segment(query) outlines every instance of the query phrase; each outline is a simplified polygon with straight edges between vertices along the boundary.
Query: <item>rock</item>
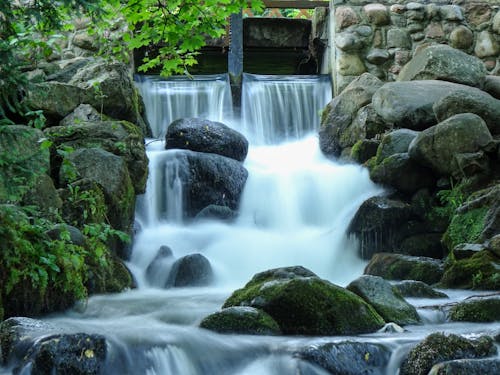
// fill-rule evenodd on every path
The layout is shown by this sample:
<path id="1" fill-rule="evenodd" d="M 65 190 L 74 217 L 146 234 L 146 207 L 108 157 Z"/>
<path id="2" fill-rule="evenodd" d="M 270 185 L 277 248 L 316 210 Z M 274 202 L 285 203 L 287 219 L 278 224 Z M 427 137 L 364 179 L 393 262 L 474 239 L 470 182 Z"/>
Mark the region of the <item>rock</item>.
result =
<path id="1" fill-rule="evenodd" d="M 377 138 L 387 129 L 387 125 L 383 119 L 376 113 L 372 105 L 370 104 L 358 110 L 354 118 L 349 126 L 339 133 L 338 143 L 342 149 L 355 145 L 358 141 L 362 141 L 369 139 Z"/>
<path id="2" fill-rule="evenodd" d="M 359 37 L 357 34 L 350 31 L 347 31 L 336 34 L 335 39 L 335 46 L 341 50 L 345 52 L 353 52 L 361 50 L 364 46 L 364 42 L 363 38 Z"/>
<path id="3" fill-rule="evenodd" d="M 396 28 L 387 30 L 387 48 L 394 48 L 411 49 L 412 42 L 408 33 L 405 29 L 401 28 Z"/>
<path id="4" fill-rule="evenodd" d="M 455 261 L 448 263 L 439 285 L 445 288 L 452 288 L 471 289 L 469 288 L 488 290 L 500 290 L 500 279 L 498 276 L 498 267 L 500 263 L 499 259 L 488 251 L 484 250 L 474 255 L 470 258 Z"/>
<path id="5" fill-rule="evenodd" d="M 348 234 L 354 234 L 360 241 L 360 256 L 364 259 L 370 259 L 373 254 L 378 252 L 391 250 L 396 251 L 399 247 L 400 241 L 408 234 L 407 227 L 402 225 L 402 223 L 409 223 L 414 219 L 414 215 L 409 204 L 383 197 L 374 197 L 365 201 L 360 207 L 348 227 Z"/>
<path id="6" fill-rule="evenodd" d="M 466 113 L 472 113 L 477 115 L 483 119 L 487 125 L 491 133 L 495 135 L 500 133 L 500 125 L 498 121 L 500 117 L 500 101 L 481 90 L 470 88 L 466 90 L 460 90 L 454 91 L 449 94 L 442 97 L 433 105 L 433 110 L 438 121 L 441 122 L 457 114 Z"/>
<path id="7" fill-rule="evenodd" d="M 178 169 L 179 177 L 182 182 L 183 196 L 185 200 L 183 213 L 186 218 L 192 218 L 208 206 L 215 205 L 229 208 L 237 211 L 240 199 L 248 174 L 248 173 L 241 163 L 233 159 L 215 154 L 179 150 L 173 155 L 174 159 L 174 163 L 178 163 Z"/>
<path id="8" fill-rule="evenodd" d="M 59 62 L 60 70 L 47 76 L 47 81 L 55 81 L 63 83 L 68 83 L 75 74 L 81 69 L 88 64 L 94 60 L 90 58 L 77 57 L 72 59 Z"/>
<path id="9" fill-rule="evenodd" d="M 150 284 L 160 287 L 164 286 L 167 280 L 169 272 L 174 262 L 173 253 L 169 246 L 161 246 L 158 251 L 154 259 L 150 263 L 147 267 L 145 273 L 146 278 Z"/>
<path id="10" fill-rule="evenodd" d="M 392 322 L 386 324 L 378 331 L 376 332 L 380 333 L 402 333 L 406 331 L 405 329 L 398 325 Z"/>
<path id="11" fill-rule="evenodd" d="M 462 51 L 443 44 L 433 44 L 418 50 L 410 62 L 403 67 L 398 77 L 398 81 L 425 80 L 440 80 L 458 83 L 470 86 L 482 87 L 486 74 L 486 70 L 481 60 Z"/>
<path id="12" fill-rule="evenodd" d="M 264 310 L 278 323 L 283 334 L 288 335 L 341 335 L 375 331 L 385 324 L 383 320 L 373 308 L 352 292 L 317 277 L 308 270 L 301 267 L 290 267 L 271 270 L 255 275 L 243 288 L 235 291 L 225 302 L 223 307 L 238 306 L 249 306 Z"/>
<path id="13" fill-rule="evenodd" d="M 191 254 L 180 258 L 174 262 L 171 269 L 167 280 L 165 284 L 166 287 L 181 287 L 204 286 L 208 285 L 212 282 L 214 277 L 211 265 L 207 258 L 200 254 L 196 253 L 197 254 Z"/>
<path id="14" fill-rule="evenodd" d="M 454 91 L 460 91 L 473 90 L 470 87 L 449 82 L 430 80 L 424 80 L 420 81 L 398 82 L 390 82 L 383 85 L 373 96 L 372 102 L 375 110 L 386 122 L 393 124 L 399 128 L 404 128 L 416 130 L 423 130 L 437 123 L 437 121 L 433 110 L 433 106 L 438 100 Z"/>
<path id="15" fill-rule="evenodd" d="M 45 134 L 50 140 L 54 142 L 54 147 L 62 149 L 66 147 L 71 149 L 90 148 L 94 148 L 99 147 L 122 158 L 126 163 L 128 171 L 134 188 L 135 194 L 141 194 L 145 192 L 146 184 L 148 173 L 148 160 L 145 149 L 142 133 L 138 127 L 126 121 L 97 121 L 87 122 L 77 121 L 80 111 L 75 110 L 72 124 L 71 122 L 64 120 L 71 126 L 57 126 L 46 129 Z"/>
<path id="16" fill-rule="evenodd" d="M 385 5 L 377 3 L 372 4 L 368 4 L 363 7 L 363 10 L 369 22 L 374 25 L 379 26 L 385 25 L 389 23 L 390 19 L 388 9 Z"/>
<path id="17" fill-rule="evenodd" d="M 448 312 L 448 319 L 452 321 L 483 322 L 491 322 L 500 321 L 500 294 L 497 294 L 493 296 L 479 297 L 465 300 L 454 305 Z"/>
<path id="18" fill-rule="evenodd" d="M 485 79 L 484 87 L 483 89 L 492 96 L 497 99 L 500 99 L 500 76 L 487 75 Z"/>
<path id="19" fill-rule="evenodd" d="M 0 132 L 0 159 L 2 163 L 0 170 L 0 203 L 13 202 L 19 202 L 30 189 L 36 189 L 36 186 L 40 181 L 41 176 L 48 172 L 50 164 L 49 157 L 49 150 L 43 146 L 44 135 L 40 130 L 21 125 L 10 125 L 2 128 Z"/>
<path id="20" fill-rule="evenodd" d="M 361 140 L 356 143 L 353 146 L 350 153 L 350 158 L 354 161 L 360 164 L 364 163 L 376 155 L 377 150 L 380 142 L 376 140 Z"/>
<path id="21" fill-rule="evenodd" d="M 429 233 L 420 233 L 406 237 L 401 242 L 399 246 L 399 252 L 406 255 L 430 257 L 430 258 L 441 259 L 447 254 L 441 242 L 443 232 L 431 232 Z M 437 227 L 431 228 L 429 229 L 439 230 Z"/>
<path id="22" fill-rule="evenodd" d="M 126 164 L 122 158 L 99 148 L 82 148 L 74 151 L 67 156 L 67 161 L 73 164 L 78 178 L 88 179 L 97 183 L 102 186 L 108 208 L 107 217 L 113 228 L 127 232 L 130 228 L 132 224 L 135 205 L 135 195 L 134 190 Z M 68 177 L 65 173 L 64 169 L 61 169 L 60 178 L 61 182 L 68 182 Z"/>
<path id="23" fill-rule="evenodd" d="M 44 173 L 38 175 L 35 171 L 33 184 L 23 197 L 21 204 L 27 206 L 37 206 L 39 210 L 45 214 L 48 219 L 54 214 L 54 210 L 58 210 L 61 209 L 63 204 L 54 185 L 54 182 L 50 176 Z"/>
<path id="24" fill-rule="evenodd" d="M 444 269 L 443 262 L 432 258 L 407 256 L 406 255 L 387 253 L 376 253 L 372 258 L 364 270 L 364 274 L 379 276 L 391 280 L 413 280 L 422 281 L 428 284 L 433 284 L 439 281 L 443 275 Z"/>
<path id="25" fill-rule="evenodd" d="M 466 113 L 453 116 L 444 121 L 421 132 L 412 142 L 409 149 L 409 154 L 411 158 L 419 163 L 432 169 L 437 175 L 444 176 L 450 176 L 461 177 L 465 172 L 460 167 L 457 160 L 457 156 L 461 154 L 473 153 L 484 150 L 491 150 L 493 143 L 493 139 L 484 121 L 478 116 L 474 114 Z"/>
<path id="26" fill-rule="evenodd" d="M 69 84 L 77 87 L 84 91 L 88 101 L 81 101 L 77 104 L 84 103 L 91 104 L 94 108 L 101 109 L 101 112 L 113 118 L 128 121 L 137 125 L 141 128 L 144 135 L 148 135 L 148 129 L 141 116 L 139 110 L 139 103 L 138 92 L 134 84 L 128 68 L 125 64 L 116 62 L 108 62 L 101 60 L 86 65 L 75 74 L 69 82 Z"/>
<path id="27" fill-rule="evenodd" d="M 238 213 L 226 206 L 213 205 L 209 205 L 201 210 L 195 217 L 196 220 L 200 220 L 213 219 L 230 222 L 234 220 L 237 216 Z"/>
<path id="28" fill-rule="evenodd" d="M 405 280 L 393 284 L 393 287 L 397 289 L 403 297 L 418 298 L 449 298 L 445 293 L 435 290 L 427 284 L 421 281 L 409 280 Z"/>
<path id="29" fill-rule="evenodd" d="M 96 36 L 89 35 L 87 31 L 85 30 L 81 30 L 83 31 L 79 31 L 73 36 L 72 43 L 76 46 L 83 49 L 88 50 L 95 52 L 97 52 L 99 49 L 98 41 Z"/>
<path id="30" fill-rule="evenodd" d="M 339 141 L 342 134 L 350 125 L 359 110 L 371 102 L 372 94 L 383 84 L 380 80 L 371 74 L 367 73 L 362 75 L 349 84 L 343 91 L 328 104 L 323 113 L 321 121 L 321 126 L 319 134 L 320 144 L 321 149 L 325 154 L 335 156 L 340 155 L 341 148 Z"/>
<path id="31" fill-rule="evenodd" d="M 494 36 L 487 30 L 483 30 L 478 34 L 476 42 L 474 52 L 479 58 L 484 58 L 490 56 L 497 56 L 499 52 L 499 46 Z"/>
<path id="32" fill-rule="evenodd" d="M 343 53 L 338 56 L 337 61 L 337 71 L 340 75 L 347 76 L 357 76 L 361 75 L 366 72 L 366 68 L 362 60 L 358 54 L 354 53 Z"/>
<path id="33" fill-rule="evenodd" d="M 73 244 L 79 246 L 85 246 L 85 238 L 82 233 L 79 229 L 73 226 L 66 224 L 57 224 L 51 229 L 45 233 L 53 240 L 60 240 L 62 234 L 67 233 L 69 236 L 69 241 Z"/>
<path id="34" fill-rule="evenodd" d="M 379 148 L 377 152 L 377 157 L 376 162 L 378 163 L 382 162 L 386 158 L 395 154 L 404 153 L 408 152 L 408 149 L 411 142 L 418 134 L 418 132 L 412 130 L 406 129 L 398 129 L 385 134 L 382 138 Z"/>
<path id="35" fill-rule="evenodd" d="M 475 254 L 486 249 L 486 247 L 482 244 L 474 244 L 463 243 L 456 245 L 453 249 L 453 256 L 455 260 L 457 260 L 466 259 L 471 257 Z"/>
<path id="36" fill-rule="evenodd" d="M 83 122 L 91 122 L 102 121 L 102 117 L 100 113 L 89 104 L 81 104 L 73 110 L 74 111 L 65 117 L 60 121 L 59 126 L 68 126 L 77 125 Z"/>
<path id="37" fill-rule="evenodd" d="M 435 365 L 430 370 L 428 375 L 462 374 L 473 375 L 495 374 L 500 373 L 500 360 L 495 358 L 489 358 L 485 359 L 461 359 L 442 362 Z"/>
<path id="38" fill-rule="evenodd" d="M 440 14 L 442 18 L 443 19 L 449 21 L 460 21 L 464 20 L 463 14 L 462 13 L 462 9 L 457 5 L 444 5 L 440 7 Z"/>
<path id="39" fill-rule="evenodd" d="M 466 26 L 460 25 L 451 31 L 449 38 L 450 38 L 450 45 L 454 48 L 463 50 L 467 50 L 473 46 L 474 40 L 474 35 L 472 31 Z"/>
<path id="40" fill-rule="evenodd" d="M 185 119 L 180 119 L 176 120 L 169 125 L 167 131 L 165 149 L 171 149 L 175 148 L 184 149 L 188 149 L 193 151 L 218 154 L 224 156 L 240 161 L 244 160 L 248 151 L 248 142 L 244 136 L 238 132 L 221 123 L 202 119 L 190 118 Z"/>
<path id="41" fill-rule="evenodd" d="M 335 9 L 335 26 L 337 31 L 340 31 L 350 26 L 357 24 L 359 21 L 358 17 L 356 13 L 352 8 L 345 6 L 340 6 Z"/>
<path id="42" fill-rule="evenodd" d="M 270 315 L 263 311 L 252 307 L 244 306 L 236 306 L 223 309 L 204 318 L 200 323 L 200 327 L 220 333 L 242 334 L 259 335 L 280 335 L 281 333 L 279 326 Z"/>
<path id="43" fill-rule="evenodd" d="M 393 288 L 390 283 L 386 281 L 381 277 L 368 275 L 363 275 L 350 283 L 346 288 L 358 295 L 373 307 L 382 317 L 387 322 L 393 322 L 399 325 L 417 324 L 421 321 L 416 310 L 413 306 L 406 302 L 397 289 Z"/>
<path id="44" fill-rule="evenodd" d="M 488 250 L 495 255 L 500 258 L 500 234 L 497 234 L 487 241 L 485 245 Z"/>
<path id="45" fill-rule="evenodd" d="M 390 357 L 390 352 L 387 348 L 380 344 L 346 341 L 335 343 L 329 343 L 318 345 L 314 345 L 301 350 L 295 356 L 320 366 L 325 369 L 331 374 L 356 375 L 361 374 L 382 375 L 386 373 L 386 366 L 388 365 Z"/>
<path id="46" fill-rule="evenodd" d="M 482 336 L 476 340 L 470 340 L 454 334 L 446 335 L 442 333 L 433 333 L 411 350 L 401 366 L 400 371 L 400 375 L 426 375 L 435 364 L 450 360 L 466 358 L 480 358 L 489 356 L 495 354 L 497 351 L 491 338 L 486 336 Z"/>
<path id="47" fill-rule="evenodd" d="M 378 49 L 376 48 L 369 51 L 366 57 L 367 61 L 371 63 L 371 64 L 380 65 L 384 63 L 388 60 L 390 56 L 388 51 L 384 49 Z"/>
<path id="48" fill-rule="evenodd" d="M 408 194 L 412 194 L 423 188 L 435 186 L 435 179 L 431 171 L 410 158 L 408 153 L 398 153 L 390 156 L 386 158 L 379 164 L 373 167 L 370 171 L 370 178 L 377 183 L 392 187 L 401 192 Z"/>

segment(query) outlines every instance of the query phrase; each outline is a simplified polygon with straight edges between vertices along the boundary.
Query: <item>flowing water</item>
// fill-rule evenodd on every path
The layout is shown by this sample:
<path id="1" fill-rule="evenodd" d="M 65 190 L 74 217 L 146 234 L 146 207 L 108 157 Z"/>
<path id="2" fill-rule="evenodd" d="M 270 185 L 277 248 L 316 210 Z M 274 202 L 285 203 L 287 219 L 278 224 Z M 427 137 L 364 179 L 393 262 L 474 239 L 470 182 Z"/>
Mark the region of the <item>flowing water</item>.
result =
<path id="1" fill-rule="evenodd" d="M 242 286 L 257 272 L 280 266 L 302 265 L 334 283 L 344 285 L 361 275 L 365 263 L 356 257 L 357 241 L 344 235 L 350 220 L 364 200 L 383 191 L 369 180 L 368 172 L 359 166 L 341 164 L 325 159 L 320 153 L 316 136 L 319 112 L 331 98 L 329 83 L 324 77 L 275 77 L 245 75 L 241 122 L 232 119 L 228 82 L 225 76 L 197 77 L 193 80 L 163 80 L 153 77 L 140 77 L 138 84 L 144 98 L 155 139 L 148 139 L 147 153 L 150 160 L 150 174 L 145 195 L 138 197 L 136 219 L 139 231 L 135 238 L 132 256 L 128 265 L 137 280 L 138 288 L 121 294 L 90 297 L 84 312 L 74 310 L 45 319 L 67 331 L 105 334 L 109 343 L 105 374 L 191 375 L 247 375 L 326 374 L 325 370 L 295 357 L 294 352 L 309 345 L 349 340 L 381 343 L 393 353 L 390 362 L 384 372 L 395 375 L 400 362 L 410 345 L 433 331 L 444 331 L 473 334 L 500 328 L 496 325 L 446 323 L 442 314 L 435 310 L 420 309 L 426 324 L 408 327 L 405 333 L 377 333 L 352 337 L 266 337 L 239 335 L 220 335 L 196 327 L 203 317 L 218 310 L 232 291 Z M 249 175 L 242 198 L 239 217 L 231 224 L 215 220 L 185 222 L 182 214 L 183 194 L 179 171 L 185 167 L 176 156 L 180 150 L 164 150 L 163 137 L 167 125 L 178 117 L 203 117 L 224 122 L 245 134 L 250 141 L 249 153 L 245 163 Z M 210 260 L 215 276 L 214 285 L 207 287 L 161 289 L 157 286 L 164 284 L 170 263 L 163 263 L 166 270 L 146 277 L 146 271 L 161 246 L 170 246 L 175 258 L 192 253 L 200 253 Z M 435 304 L 440 301 L 413 300 L 419 306 Z M 462 299 L 466 292 L 456 292 L 453 299 Z"/>

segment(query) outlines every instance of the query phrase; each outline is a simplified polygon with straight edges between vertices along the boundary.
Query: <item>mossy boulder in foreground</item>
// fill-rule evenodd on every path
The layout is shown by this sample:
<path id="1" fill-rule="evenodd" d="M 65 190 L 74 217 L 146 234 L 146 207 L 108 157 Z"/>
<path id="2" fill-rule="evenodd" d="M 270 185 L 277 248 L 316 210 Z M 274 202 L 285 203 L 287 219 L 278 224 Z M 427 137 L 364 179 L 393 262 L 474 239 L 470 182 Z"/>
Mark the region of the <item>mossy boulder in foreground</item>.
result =
<path id="1" fill-rule="evenodd" d="M 270 270 L 257 274 L 241 289 L 237 290 L 225 301 L 223 308 L 234 306 L 249 306 L 263 310 L 271 316 L 278 324 L 284 334 L 293 335 L 340 335 L 372 332 L 384 326 L 384 321 L 372 306 L 353 293 L 318 277 L 310 271 L 302 267 L 288 267 Z"/>
<path id="2" fill-rule="evenodd" d="M 489 322 L 500 321 L 500 295 L 497 295 L 490 298 L 486 297 L 473 299 L 464 301 L 457 304 L 451 308 L 448 314 L 449 319 L 453 321 L 485 322 Z"/>

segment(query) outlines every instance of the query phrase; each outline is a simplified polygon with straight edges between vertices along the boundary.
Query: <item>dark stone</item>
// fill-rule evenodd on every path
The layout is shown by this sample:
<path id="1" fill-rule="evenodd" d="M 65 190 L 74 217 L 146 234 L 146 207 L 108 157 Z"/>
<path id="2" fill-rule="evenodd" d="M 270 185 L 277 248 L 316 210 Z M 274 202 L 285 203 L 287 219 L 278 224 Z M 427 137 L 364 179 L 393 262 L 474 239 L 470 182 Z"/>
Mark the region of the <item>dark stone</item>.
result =
<path id="1" fill-rule="evenodd" d="M 405 280 L 392 284 L 404 297 L 419 298 L 449 298 L 446 294 L 436 290 L 431 287 L 427 284 L 421 281 L 409 280 Z"/>
<path id="2" fill-rule="evenodd" d="M 467 358 L 469 359 L 487 357 L 496 354 L 497 350 L 491 338 L 486 336 L 482 336 L 476 340 L 470 340 L 454 334 L 446 335 L 442 333 L 433 333 L 413 348 L 409 353 L 400 368 L 400 375 L 427 375 L 434 365 L 444 361 Z"/>
<path id="3" fill-rule="evenodd" d="M 430 257 L 431 258 L 441 259 L 447 254 L 441 242 L 441 240 L 443 233 L 439 232 L 440 233 L 424 233 L 412 235 L 403 239 L 399 246 L 399 252 L 406 255 Z"/>
<path id="4" fill-rule="evenodd" d="M 429 374 L 436 375 L 463 374 L 474 375 L 496 374 L 500 373 L 500 359 L 492 358 L 485 359 L 461 359 L 442 362 L 433 366 Z"/>
<path id="5" fill-rule="evenodd" d="M 303 19 L 277 18 L 257 18 L 249 17 L 243 19 L 243 43 L 245 47 L 257 47 L 272 48 L 283 47 L 308 49 L 309 43 L 309 39 L 311 32 L 311 21 Z"/>
<path id="6" fill-rule="evenodd" d="M 47 81 L 55 81 L 64 83 L 68 83 L 75 74 L 82 68 L 88 64 L 93 60 L 88 58 L 77 57 L 71 60 L 66 61 L 63 68 L 56 72 L 47 76 Z"/>
<path id="7" fill-rule="evenodd" d="M 358 295 L 373 307 L 383 318 L 387 322 L 393 322 L 399 325 L 416 324 L 421 321 L 416 310 L 413 306 L 406 302 L 397 289 L 392 287 L 392 285 L 381 277 L 368 275 L 363 275 L 350 283 L 346 288 Z"/>
<path id="8" fill-rule="evenodd" d="M 365 274 L 379 276 L 391 280 L 413 280 L 422 281 L 429 284 L 433 284 L 439 281 L 443 275 L 444 269 L 443 262 L 433 258 L 406 256 L 406 255 L 387 253 L 377 253 L 372 258 L 364 271 Z"/>
<path id="9" fill-rule="evenodd" d="M 147 267 L 145 272 L 146 278 L 148 282 L 154 285 L 161 286 L 165 285 L 170 270 L 174 262 L 173 253 L 170 247 L 166 246 L 161 246 L 158 251 L 154 259 L 150 263 Z"/>
<path id="10" fill-rule="evenodd" d="M 190 254 L 178 259 L 172 266 L 171 270 L 165 285 L 167 287 L 180 287 L 203 286 L 209 285 L 213 281 L 214 275 L 209 261 L 202 254 Z"/>
<path id="11" fill-rule="evenodd" d="M 69 234 L 70 242 L 75 245 L 81 246 L 85 246 L 85 238 L 79 229 L 73 226 L 66 224 L 56 224 L 53 229 L 49 230 L 46 234 L 53 240 L 60 240 L 63 233 L 66 232 Z"/>
<path id="12" fill-rule="evenodd" d="M 351 149 L 350 158 L 354 161 L 360 164 L 364 163 L 376 155 L 377 149 L 380 142 L 376 140 L 361 140 L 356 143 Z"/>
<path id="13" fill-rule="evenodd" d="M 311 346 L 302 350 L 295 355 L 298 357 L 318 365 L 325 369 L 331 374 L 354 375 L 364 374 L 375 375 L 383 375 L 387 373 L 386 368 L 389 362 L 391 355 L 390 351 L 382 345 L 378 344 L 346 341 L 345 342 L 333 343 Z"/>
<path id="14" fill-rule="evenodd" d="M 219 122 L 215 122 L 203 119 L 193 118 L 177 119 L 169 125 L 167 131 L 165 149 L 188 149 L 193 151 L 218 154 L 224 156 L 240 161 L 244 160 L 248 151 L 248 142 L 244 136 L 238 132 Z"/>
<path id="15" fill-rule="evenodd" d="M 377 151 L 377 158 L 376 162 L 381 163 L 385 159 L 390 156 L 397 154 L 403 153 L 407 153 L 410 145 L 413 140 L 418 134 L 419 132 L 408 129 L 398 129 L 388 133 L 384 135 Z"/>
<path id="16" fill-rule="evenodd" d="M 261 335 L 277 335 L 281 334 L 279 326 L 270 315 L 263 311 L 252 307 L 244 306 L 236 306 L 223 309 L 204 318 L 200 323 L 200 327 L 220 333 L 242 334 Z"/>
<path id="17" fill-rule="evenodd" d="M 448 318 L 452 321 L 481 322 L 493 322 L 500 321 L 500 294 L 498 294 L 492 296 L 478 297 L 462 301 L 452 306 L 448 313 Z"/>

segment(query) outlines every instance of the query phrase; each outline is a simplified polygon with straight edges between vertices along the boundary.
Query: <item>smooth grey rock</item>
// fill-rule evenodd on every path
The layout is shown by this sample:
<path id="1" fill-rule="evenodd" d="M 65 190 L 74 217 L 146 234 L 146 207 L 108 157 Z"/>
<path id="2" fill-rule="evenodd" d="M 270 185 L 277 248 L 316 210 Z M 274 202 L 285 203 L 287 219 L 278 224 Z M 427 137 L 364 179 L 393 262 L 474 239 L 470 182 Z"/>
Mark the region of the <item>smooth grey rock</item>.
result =
<path id="1" fill-rule="evenodd" d="M 404 153 L 408 152 L 409 145 L 418 134 L 419 132 L 408 129 L 397 129 L 388 133 L 383 136 L 377 152 L 377 163 L 381 162 L 386 158 L 392 155 L 400 153 Z"/>
<path id="2" fill-rule="evenodd" d="M 182 287 L 205 286 L 210 285 L 214 278 L 212 267 L 208 259 L 201 254 L 196 253 L 184 256 L 173 263 L 167 280 L 165 284 L 166 287 Z"/>

